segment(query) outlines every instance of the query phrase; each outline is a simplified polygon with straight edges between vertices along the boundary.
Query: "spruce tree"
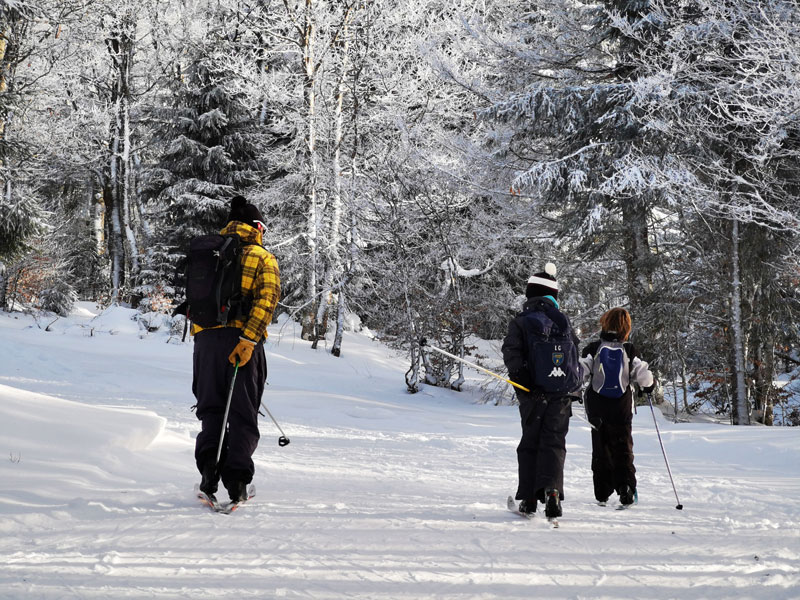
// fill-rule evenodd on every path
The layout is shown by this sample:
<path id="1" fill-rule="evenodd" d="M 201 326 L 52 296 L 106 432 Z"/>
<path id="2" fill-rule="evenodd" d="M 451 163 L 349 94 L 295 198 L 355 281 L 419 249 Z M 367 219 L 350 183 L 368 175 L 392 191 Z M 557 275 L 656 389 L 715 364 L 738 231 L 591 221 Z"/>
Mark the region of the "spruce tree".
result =
<path id="1" fill-rule="evenodd" d="M 192 237 L 217 231 L 224 225 L 230 198 L 236 193 L 246 192 L 259 178 L 259 126 L 245 107 L 241 93 L 233 91 L 230 81 L 233 75 L 219 68 L 213 55 L 206 56 L 198 51 L 198 56 L 184 69 L 178 69 L 172 83 L 173 105 L 152 109 L 152 124 L 157 131 L 156 141 L 164 148 L 159 157 L 143 176 L 143 192 L 148 201 L 148 211 L 157 226 L 150 236 L 139 292 L 144 298 L 156 293 L 172 293 L 169 283 Z"/>

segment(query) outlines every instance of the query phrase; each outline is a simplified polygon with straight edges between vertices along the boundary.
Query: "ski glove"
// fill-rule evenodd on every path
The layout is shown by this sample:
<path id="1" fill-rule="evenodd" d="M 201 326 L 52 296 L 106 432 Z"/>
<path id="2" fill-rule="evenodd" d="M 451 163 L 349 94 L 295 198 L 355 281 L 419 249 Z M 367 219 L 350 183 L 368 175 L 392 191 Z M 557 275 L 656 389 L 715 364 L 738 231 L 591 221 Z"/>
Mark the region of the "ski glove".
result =
<path id="1" fill-rule="evenodd" d="M 642 388 L 644 392 L 649 394 L 653 392 L 655 390 L 657 383 L 654 377 L 653 382 L 650 386 L 644 387 Z"/>
<path id="2" fill-rule="evenodd" d="M 241 336 L 237 345 L 229 357 L 230 362 L 235 365 L 238 359 L 240 367 L 245 365 L 250 360 L 255 346 L 255 342 Z"/>

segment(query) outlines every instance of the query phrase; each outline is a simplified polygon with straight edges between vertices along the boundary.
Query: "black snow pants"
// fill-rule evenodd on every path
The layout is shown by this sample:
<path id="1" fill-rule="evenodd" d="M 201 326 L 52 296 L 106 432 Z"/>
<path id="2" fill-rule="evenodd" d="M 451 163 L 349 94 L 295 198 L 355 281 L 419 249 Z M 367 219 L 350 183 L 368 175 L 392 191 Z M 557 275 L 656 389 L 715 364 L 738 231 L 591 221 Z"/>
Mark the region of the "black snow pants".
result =
<path id="1" fill-rule="evenodd" d="M 592 445 L 592 469 L 595 498 L 599 501 L 606 501 L 613 492 L 619 493 L 624 486 L 629 485 L 635 492 L 637 483 L 635 474 L 632 432 L 632 393 L 630 388 L 618 399 L 601 396 L 589 388 L 585 400 L 588 419 L 597 429 L 591 431 Z"/>
<path id="2" fill-rule="evenodd" d="M 519 485 L 516 496 L 518 500 L 531 500 L 536 499 L 543 502 L 546 489 L 555 488 L 559 490 L 560 499 L 564 500 L 563 485 L 563 473 L 566 454 L 566 439 L 571 411 L 571 400 L 567 397 L 548 397 L 537 394 L 519 393 L 522 437 L 517 449 L 519 476 Z"/>
<path id="3" fill-rule="evenodd" d="M 204 330 L 195 335 L 193 361 L 193 392 L 197 400 L 197 416 L 202 422 L 202 429 L 196 438 L 195 455 L 198 470 L 202 473 L 204 464 L 216 460 L 229 388 L 235 367 L 229 362 L 229 356 L 238 342 L 242 331 L 237 328 L 219 328 Z M 219 466 L 219 470 L 224 486 L 229 489 L 237 482 L 251 483 L 254 473 L 254 464 L 251 458 L 259 442 L 258 412 L 267 376 L 267 366 L 263 340 L 255 346 L 251 359 L 238 369 L 234 386 Z"/>

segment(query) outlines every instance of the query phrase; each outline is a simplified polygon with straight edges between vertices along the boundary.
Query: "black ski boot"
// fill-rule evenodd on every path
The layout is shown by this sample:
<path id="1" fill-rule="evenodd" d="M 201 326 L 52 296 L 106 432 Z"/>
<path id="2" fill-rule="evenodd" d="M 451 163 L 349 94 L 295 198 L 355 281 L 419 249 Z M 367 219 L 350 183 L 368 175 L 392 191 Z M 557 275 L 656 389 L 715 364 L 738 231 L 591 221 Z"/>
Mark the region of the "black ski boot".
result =
<path id="1" fill-rule="evenodd" d="M 545 514 L 548 519 L 555 519 L 562 516 L 562 508 L 561 508 L 559 491 L 553 487 L 545 491 Z"/>
<path id="2" fill-rule="evenodd" d="M 519 512 L 527 515 L 534 514 L 537 509 L 537 499 L 529 500 L 523 499 L 520 503 L 518 508 Z"/>
<path id="3" fill-rule="evenodd" d="M 237 481 L 232 483 L 230 487 L 227 488 L 231 502 L 235 503 L 247 501 L 248 497 L 247 484 L 242 481 Z"/>
<path id="4" fill-rule="evenodd" d="M 624 506 L 628 506 L 634 504 L 638 501 L 638 496 L 636 490 L 632 489 L 630 485 L 626 485 L 619 489 L 619 497 L 620 503 Z"/>
<path id="5" fill-rule="evenodd" d="M 216 464 L 209 462 L 204 465 L 202 472 L 202 476 L 200 486 L 200 490 L 208 496 L 214 499 L 214 494 L 217 492 L 219 479 L 219 475 L 217 471 Z"/>

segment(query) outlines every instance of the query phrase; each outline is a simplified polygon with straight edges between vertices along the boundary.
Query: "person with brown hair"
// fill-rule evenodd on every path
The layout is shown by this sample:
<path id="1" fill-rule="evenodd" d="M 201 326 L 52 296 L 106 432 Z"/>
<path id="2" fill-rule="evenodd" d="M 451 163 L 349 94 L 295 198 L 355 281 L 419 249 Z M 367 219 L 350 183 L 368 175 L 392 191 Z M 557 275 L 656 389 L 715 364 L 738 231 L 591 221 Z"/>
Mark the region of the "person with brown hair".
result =
<path id="1" fill-rule="evenodd" d="M 636 383 L 649 394 L 655 387 L 655 380 L 647 364 L 639 358 L 635 346 L 628 341 L 632 326 L 630 314 L 623 308 L 613 308 L 602 315 L 599 322 L 601 329 L 599 338 L 585 347 L 582 352 L 581 362 L 584 368 L 584 377 L 591 381 L 585 395 L 587 417 L 592 425 L 592 466 L 594 491 L 597 502 L 604 506 L 613 492 L 618 493 L 621 505 L 629 506 L 638 502 L 637 482 L 635 474 L 632 433 L 633 396 L 631 384 Z"/>

